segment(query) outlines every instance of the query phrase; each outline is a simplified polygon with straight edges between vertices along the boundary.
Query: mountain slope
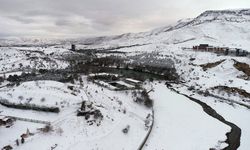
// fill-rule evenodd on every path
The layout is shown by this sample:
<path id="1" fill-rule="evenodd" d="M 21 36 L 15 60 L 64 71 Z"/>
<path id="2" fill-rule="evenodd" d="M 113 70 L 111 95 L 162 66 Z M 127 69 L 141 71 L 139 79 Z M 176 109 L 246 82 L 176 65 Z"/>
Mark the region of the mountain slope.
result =
<path id="1" fill-rule="evenodd" d="M 195 41 L 196 44 L 203 43 L 214 44 L 219 46 L 224 45 L 234 47 L 240 47 L 246 49 L 250 48 L 250 9 L 240 9 L 238 10 L 214 10 L 206 11 L 201 14 L 193 19 L 185 19 L 181 20 L 174 24 L 164 27 L 158 28 L 148 32 L 134 33 L 129 33 L 120 35 L 96 37 L 88 38 L 66 39 L 62 40 L 58 39 L 31 39 L 27 38 L 1 39 L 0 41 L 0 45 L 4 46 L 7 45 L 24 45 L 39 45 L 52 44 L 74 43 L 88 46 L 90 47 L 94 45 L 97 46 L 102 47 L 105 45 L 113 46 L 122 45 L 127 45 L 147 43 L 158 43 L 173 44 L 182 43 L 188 41 Z"/>
<path id="2" fill-rule="evenodd" d="M 134 34 L 134 33 L 125 34 L 117 36 L 86 39 L 79 40 L 79 43 L 86 44 L 90 47 L 93 45 L 101 47 L 107 45 L 111 46 L 122 45 L 143 44 L 148 43 L 155 43 L 174 44 L 183 43 L 187 42 L 187 46 L 193 46 L 193 44 L 207 43 L 213 45 L 217 46 L 221 46 L 236 47 L 245 49 L 250 51 L 249 49 L 250 45 L 250 9 L 243 9 L 241 10 L 232 10 L 210 11 L 206 11 L 197 17 L 193 19 L 186 19 L 178 21 L 176 24 L 152 30 L 153 31 L 138 33 Z M 190 45 L 190 40 L 192 42 Z"/>

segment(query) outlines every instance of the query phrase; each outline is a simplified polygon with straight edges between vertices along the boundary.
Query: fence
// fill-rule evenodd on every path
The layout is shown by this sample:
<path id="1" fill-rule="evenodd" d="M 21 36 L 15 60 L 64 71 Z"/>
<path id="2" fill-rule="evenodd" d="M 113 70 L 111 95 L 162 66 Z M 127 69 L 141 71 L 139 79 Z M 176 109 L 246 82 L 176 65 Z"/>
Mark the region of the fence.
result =
<path id="1" fill-rule="evenodd" d="M 18 103 L 18 104 L 10 102 L 6 99 L 2 99 L 0 96 L 0 104 L 7 107 L 12 108 L 27 110 L 31 110 L 42 111 L 48 112 L 59 113 L 59 111 L 60 111 L 58 107 L 54 107 L 40 106 L 33 104 L 29 104 L 25 103 L 25 104 Z"/>
<path id="2" fill-rule="evenodd" d="M 12 116 L 6 116 L 6 117 L 15 119 L 16 120 L 22 121 L 35 123 L 46 124 L 50 124 L 50 122 L 48 121 L 37 120 L 35 119 L 24 118 Z"/>

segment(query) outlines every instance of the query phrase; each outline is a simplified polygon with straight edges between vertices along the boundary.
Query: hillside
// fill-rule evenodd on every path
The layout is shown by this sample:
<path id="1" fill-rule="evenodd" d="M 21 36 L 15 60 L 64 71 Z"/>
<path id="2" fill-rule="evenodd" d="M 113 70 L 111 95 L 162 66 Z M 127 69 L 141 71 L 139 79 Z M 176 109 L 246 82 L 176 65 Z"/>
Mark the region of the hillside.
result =
<path id="1" fill-rule="evenodd" d="M 190 43 L 192 44 L 207 43 L 212 45 L 221 46 L 239 47 L 244 49 L 248 49 L 250 47 L 249 42 L 250 36 L 249 34 L 250 30 L 249 26 L 250 24 L 250 20 L 249 9 L 244 9 L 242 10 L 236 10 L 214 11 L 207 11 L 203 13 L 197 17 L 193 19 L 184 19 L 177 22 L 176 24 L 164 27 L 147 32 L 140 33 L 134 34 L 133 33 L 110 37 L 103 37 L 97 38 L 98 43 L 92 42 L 97 40 L 96 38 L 80 41 L 83 43 L 87 43 L 91 45 L 101 45 L 99 46 L 112 45 L 114 46 L 119 45 L 127 45 L 147 43 L 153 43 L 176 44 L 185 42 L 186 44 Z"/>
<path id="2" fill-rule="evenodd" d="M 8 119 L 14 119 L 10 122 L 0 122 L 0 148 L 8 145 L 16 149 L 79 149 L 129 149 L 169 149 L 173 150 L 186 149 L 190 150 L 197 149 L 232 149 L 247 150 L 250 146 L 249 140 L 250 136 L 250 91 L 249 84 L 250 54 L 240 55 L 244 50 L 250 52 L 250 9 L 243 9 L 239 10 L 232 10 L 206 11 L 195 18 L 180 20 L 175 24 L 141 33 L 128 33 L 123 35 L 70 39 L 32 39 L 26 38 L 4 39 L 0 40 L 0 82 L 0 119 L 4 121 Z M 16 140 L 21 140 L 21 134 L 25 134 L 25 143 L 17 145 Z M 203 49 L 202 47 L 192 48 L 201 44 L 210 44 Z M 75 44 L 76 50 L 71 50 L 71 44 Z M 58 111 L 50 111 L 52 106 Z"/>

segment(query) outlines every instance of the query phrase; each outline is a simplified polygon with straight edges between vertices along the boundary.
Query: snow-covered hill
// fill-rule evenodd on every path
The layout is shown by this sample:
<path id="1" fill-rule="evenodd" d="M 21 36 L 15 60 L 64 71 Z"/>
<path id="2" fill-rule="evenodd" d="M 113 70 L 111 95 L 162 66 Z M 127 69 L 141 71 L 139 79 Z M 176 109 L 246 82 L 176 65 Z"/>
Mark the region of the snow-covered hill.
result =
<path id="1" fill-rule="evenodd" d="M 214 10 L 206 11 L 195 18 L 183 19 L 174 24 L 152 30 L 152 31 L 137 33 L 128 33 L 120 35 L 109 36 L 95 37 L 90 38 L 84 37 L 85 38 L 67 39 L 56 39 L 22 38 L 0 39 L 0 45 L 4 46 L 9 45 L 35 45 L 58 44 L 73 43 L 86 45 L 90 46 L 97 45 L 101 46 L 108 45 L 127 45 L 145 43 L 156 43 L 163 42 L 169 44 L 175 44 L 188 41 L 197 41 L 197 43 L 207 43 L 211 44 L 231 46 L 235 47 L 250 48 L 250 9 L 241 9 L 237 10 Z"/>
<path id="2" fill-rule="evenodd" d="M 93 38 L 85 40 L 79 40 L 84 44 L 90 44 L 89 46 L 95 45 L 99 45 L 101 48 L 105 45 L 114 45 L 112 46 L 121 45 L 126 45 L 148 43 L 155 43 L 176 44 L 185 42 L 190 43 L 191 40 L 193 44 L 206 43 L 218 46 L 222 46 L 235 47 L 241 48 L 249 50 L 250 44 L 250 9 L 243 9 L 241 10 L 233 10 L 211 11 L 207 11 L 203 13 L 197 17 L 193 19 L 184 19 L 179 21 L 175 24 L 153 30 L 148 32 L 136 33 L 123 34 L 123 35 L 108 37 Z"/>
<path id="3" fill-rule="evenodd" d="M 1 81 L 0 98 L 14 104 L 45 106 L 59 106 L 61 111 L 57 114 L 32 110 L 22 110 L 14 108 L 10 108 L 0 105 L 0 115 L 44 121 L 48 121 L 54 129 L 46 134 L 35 129 L 44 125 L 28 123 L 18 120 L 9 128 L 0 127 L 0 139 L 5 136 L 5 140 L 0 140 L 0 148 L 8 144 L 18 149 L 27 149 L 31 147 L 39 149 L 82 149 L 82 146 L 86 149 L 172 149 L 222 149 L 233 144 L 240 144 L 239 149 L 244 150 L 250 147 L 249 139 L 250 135 L 249 121 L 250 117 L 249 111 L 250 105 L 250 57 L 242 57 L 192 50 L 193 45 L 205 44 L 235 48 L 240 48 L 250 51 L 250 9 L 234 10 L 207 11 L 195 18 L 181 20 L 174 24 L 147 32 L 137 33 L 130 33 L 114 36 L 107 36 L 88 38 L 64 39 L 33 39 L 26 38 L 4 39 L 0 40 L 0 58 L 0 77 Z M 172 66 L 175 74 L 179 74 L 176 82 L 154 78 L 146 73 L 159 69 L 168 72 Z M 80 109 L 84 112 L 83 105 L 85 100 L 91 104 L 86 106 L 102 114 L 101 124 L 92 124 L 97 120 L 87 116 L 77 116 Z M 141 100 L 140 91 L 149 91 L 148 96 L 153 99 L 154 105 L 152 110 L 137 102 Z M 35 135 L 28 136 L 25 143 L 20 146 L 15 145 L 15 141 L 28 127 Z M 241 129 L 234 135 L 241 135 L 232 143 L 226 141 L 231 133 L 232 126 L 236 129 Z M 117 90 L 125 85 L 139 88 L 115 91 L 105 85 L 117 86 Z M 109 63 L 118 60 L 127 60 L 126 68 L 119 64 L 104 66 Z M 89 78 L 89 73 L 94 76 L 98 73 L 116 76 Z M 139 66 L 146 66 L 144 72 L 140 68 L 134 68 L 127 65 L 135 63 Z M 134 77 L 138 83 L 127 83 L 126 79 Z M 76 44 L 76 51 L 70 50 L 70 43 Z M 217 112 L 221 117 L 214 113 L 209 115 L 205 110 Z M 145 76 L 140 83 L 138 77 Z M 198 103 L 188 97 L 196 98 Z M 13 77 L 7 81 L 3 78 Z M 22 76 L 14 78 L 14 74 Z M 179 93 L 189 95 L 183 97 Z M 112 56 L 110 60 L 105 56 Z M 88 59 L 94 61 L 84 62 Z"/>
<path id="4" fill-rule="evenodd" d="M 242 78 L 243 72 L 235 68 L 233 59 L 250 65 L 249 57 L 245 57 L 225 56 L 207 52 L 196 52 L 191 49 L 181 49 L 184 48 L 191 48 L 195 45 L 204 44 L 234 48 L 241 48 L 250 52 L 250 9 L 243 9 L 241 10 L 207 11 L 195 18 L 182 20 L 175 24 L 157 29 L 147 32 L 132 34 L 131 33 L 113 37 L 104 37 L 96 43 L 94 41 L 92 44 L 84 45 L 82 47 L 87 49 L 96 48 L 119 48 L 118 51 L 124 52 L 128 52 L 129 55 L 135 55 L 139 53 L 143 53 L 160 52 L 155 57 L 156 59 L 162 56 L 165 57 L 171 57 L 176 60 L 175 66 L 176 66 L 178 72 L 185 83 L 185 85 L 177 85 L 175 88 L 181 92 L 186 93 L 202 100 L 222 114 L 227 119 L 237 124 L 242 131 L 241 142 L 239 149 L 245 150 L 250 146 L 246 140 L 250 137 L 249 133 L 250 129 L 247 125 L 249 122 L 249 108 L 244 108 L 249 106 L 249 101 L 244 99 L 247 98 L 235 92 L 225 94 L 225 91 L 211 90 L 217 86 L 225 86 L 233 89 L 244 90 L 250 94 L 249 81 Z M 210 68 L 205 72 L 200 65 L 205 64 L 213 63 L 221 60 L 225 60 L 224 62 L 217 66 Z M 206 90 L 215 97 L 209 97 L 200 96 L 198 93 Z M 156 139 L 162 139 L 163 137 L 154 135 Z M 132 45 L 138 45 L 136 46 L 120 48 L 124 46 L 130 46 Z M 219 97 L 224 98 L 224 100 L 214 98 Z M 163 127 L 160 132 L 167 130 Z M 156 147 L 159 149 L 166 148 L 164 147 Z M 155 143 L 153 143 L 154 146 L 150 145 L 155 149 Z M 195 90 L 188 91 L 194 87 Z M 165 113 L 155 115 L 166 115 Z M 165 138 L 169 137 L 167 134 Z M 189 89 L 188 87 L 193 87 Z M 242 114 L 243 116 L 240 120 Z"/>

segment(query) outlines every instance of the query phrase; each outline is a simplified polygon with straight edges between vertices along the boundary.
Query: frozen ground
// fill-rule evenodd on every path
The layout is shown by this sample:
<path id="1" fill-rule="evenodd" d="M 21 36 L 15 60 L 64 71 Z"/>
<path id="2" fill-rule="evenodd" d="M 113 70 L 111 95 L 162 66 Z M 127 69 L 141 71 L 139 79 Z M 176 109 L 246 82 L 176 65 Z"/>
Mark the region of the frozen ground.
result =
<path id="1" fill-rule="evenodd" d="M 34 130 L 36 133 L 36 129 L 44 126 L 43 125 L 43 124 L 32 123 L 28 122 L 19 121 L 15 121 L 13 126 L 12 126 L 9 128 L 5 128 L 1 127 L 0 132 L 1 138 L 0 143 L 1 147 L 2 147 L 11 143 L 14 143 L 16 139 L 20 139 L 20 137 L 22 134 L 26 133 L 27 129 L 28 129 L 33 132 Z"/>
<path id="2" fill-rule="evenodd" d="M 53 81 L 28 81 L 30 82 L 25 82 L 13 88 L 8 88 L 8 87 L 0 89 L 0 98 L 5 99 L 12 103 L 21 104 L 34 104 L 39 106 L 54 107 L 58 107 L 62 108 L 71 105 L 75 105 L 82 102 L 83 100 L 87 100 L 86 94 L 83 91 L 79 90 L 79 87 L 69 84 L 64 84 L 59 82 Z"/>
<path id="3" fill-rule="evenodd" d="M 226 139 L 225 133 L 230 131 L 230 127 L 227 126 L 203 112 L 202 107 L 195 103 L 191 101 L 187 98 L 176 93 L 168 89 L 163 83 L 158 83 L 156 82 L 152 85 L 155 91 L 149 94 L 154 100 L 155 120 L 153 129 L 145 146 L 145 149 L 149 150 L 156 149 L 165 149 L 178 150 L 182 149 L 191 150 L 196 150 L 212 148 L 223 148 L 226 144 L 222 142 Z"/>
<path id="4" fill-rule="evenodd" d="M 121 36 L 105 37 L 100 40 L 93 38 L 93 45 L 83 45 L 84 41 L 79 41 L 78 48 L 93 49 L 103 49 L 110 48 L 126 54 L 107 54 L 97 53 L 98 57 L 114 55 L 130 58 L 136 55 L 136 60 L 145 59 L 145 56 L 151 56 L 148 61 L 160 61 L 166 58 L 173 60 L 177 72 L 180 76 L 182 83 L 173 87 L 178 90 L 194 97 L 208 104 L 227 120 L 237 125 L 242 131 L 240 150 L 248 150 L 250 135 L 250 110 L 246 107 L 238 106 L 235 102 L 250 106 L 249 101 L 242 101 L 242 97 L 238 95 L 220 93 L 211 91 L 214 86 L 225 86 L 238 88 L 250 93 L 250 81 L 241 77 L 247 75 L 235 68 L 233 59 L 250 65 L 249 57 L 242 57 L 219 55 L 207 52 L 195 52 L 190 49 L 193 45 L 206 44 L 234 48 L 241 48 L 250 52 L 250 31 L 249 10 L 229 12 L 206 12 L 194 19 L 183 20 L 174 25 L 161 28 L 149 32 L 134 34 L 125 34 Z M 33 104 L 51 106 L 60 106 L 61 110 L 58 114 L 8 108 L 0 106 L 0 114 L 46 121 L 50 122 L 55 130 L 46 134 L 38 132 L 33 136 L 28 138 L 25 144 L 16 149 L 49 149 L 53 148 L 60 149 L 132 149 L 137 149 L 144 138 L 148 130 L 145 129 L 145 118 L 152 111 L 134 102 L 132 91 L 111 91 L 86 80 L 86 76 L 82 76 L 83 80 L 83 86 L 79 83 L 72 84 L 53 81 L 37 81 L 25 82 L 12 88 L 4 86 L 10 82 L 5 81 L 0 88 L 0 97 L 8 99 L 12 102 L 19 103 L 25 103 L 29 102 Z M 207 115 L 199 105 L 182 96 L 170 91 L 164 84 L 155 82 L 152 86 L 156 90 L 149 95 L 154 99 L 155 124 L 144 149 L 205 149 L 214 148 L 221 149 L 227 145 L 223 142 L 226 138 L 225 133 L 231 129 L 219 121 Z M 30 72 L 37 69 L 66 69 L 72 60 L 78 59 L 85 60 L 80 53 L 69 51 L 70 45 L 59 42 L 58 46 L 37 46 L 33 45 L 28 47 L 0 47 L 0 77 L 16 74 L 19 75 L 23 72 Z M 9 142 L 13 142 L 18 135 L 28 128 L 35 132 L 39 124 L 17 121 L 13 127 L 8 129 L 0 127 L 0 148 Z M 105 117 L 99 126 L 95 124 L 91 125 L 83 118 L 75 116 L 82 100 L 93 102 L 94 107 L 100 110 Z M 229 102 L 225 100 L 202 96 L 196 93 L 208 90 L 213 94 L 221 96 L 225 99 L 234 100 Z M 222 60 L 226 60 L 218 65 L 204 70 L 200 65 L 217 62 Z M 129 134 L 123 134 L 121 130 L 130 124 Z M 73 90 L 69 90 L 68 86 L 73 86 Z M 41 100 L 45 96 L 45 101 Z"/>
<path id="5" fill-rule="evenodd" d="M 53 49 L 53 47 L 49 47 L 51 48 L 45 50 L 38 47 L 30 47 L 26 48 L 22 47 L 21 48 L 17 47 L 17 48 L 13 47 L 9 48 L 10 47 L 0 47 L 0 52 L 1 50 L 0 57 L 0 63 L 1 67 L 0 69 L 0 73 L 6 73 L 20 71 L 26 71 L 26 70 L 30 71 L 33 69 L 55 69 L 66 68 L 69 64 L 63 60 L 59 58 L 64 52 L 69 50 L 60 49 L 62 50 Z M 51 51 L 53 52 L 51 55 Z"/>
<path id="6" fill-rule="evenodd" d="M 30 128 L 30 132 L 37 133 L 33 136 L 28 137 L 25 143 L 17 147 L 15 145 L 15 149 L 37 149 L 41 150 L 48 149 L 52 147 L 57 147 L 57 149 L 83 149 L 81 148 L 87 149 L 135 149 L 139 147 L 148 131 L 148 130 L 145 126 L 145 121 L 148 114 L 151 114 L 151 110 L 134 102 L 131 91 L 123 92 L 110 91 L 110 90 L 97 85 L 91 82 L 88 82 L 85 76 L 82 76 L 84 85 L 83 86 L 77 83 L 73 86 L 77 96 L 71 94 L 67 84 L 53 81 L 38 81 L 26 82 L 15 88 L 26 88 L 23 90 L 13 89 L 16 94 L 26 90 L 26 93 L 21 93 L 26 97 L 33 97 L 34 102 L 38 105 L 42 103 L 54 106 L 54 102 L 58 102 L 58 106 L 60 106 L 61 110 L 58 114 L 25 110 L 18 110 L 1 106 L 1 115 L 10 115 L 16 117 L 41 120 L 42 121 L 49 121 L 54 130 L 46 134 L 36 130 L 37 126 L 30 123 L 31 127 L 29 127 L 29 123 L 20 121 L 15 122 L 14 126 L 9 129 L 0 128 L 0 132 L 7 134 L 9 130 L 17 134 L 11 135 L 0 143 L 3 146 L 9 144 L 14 144 L 16 136 L 26 128 Z M 80 103 L 83 99 L 94 103 L 94 107 L 100 109 L 104 117 L 98 124 L 98 121 L 92 124 L 88 122 L 82 116 L 76 117 L 76 111 L 81 106 Z M 126 128 L 129 124 L 129 132 L 126 134 L 122 133 L 122 129 Z M 20 102 L 13 94 L 12 101 Z M 42 95 L 46 100 L 41 103 L 40 99 Z M 114 140 L 114 137 L 116 137 L 115 143 L 110 144 L 110 141 Z M 18 128 L 20 123 L 24 123 L 22 127 Z M 67 101 L 66 105 L 63 101 Z M 42 127 L 45 125 L 41 125 L 38 127 Z"/>
<path id="7" fill-rule="evenodd" d="M 240 145 L 239 150 L 247 150 L 250 146 L 249 140 L 250 136 L 250 130 L 249 126 L 250 122 L 250 114 L 249 116 L 250 110 L 244 107 L 245 106 L 236 105 L 238 104 L 229 105 L 218 99 L 217 99 L 210 97 L 204 97 L 200 95 L 191 93 L 188 91 L 184 89 L 180 88 L 179 91 L 191 95 L 196 98 L 201 100 L 209 105 L 213 108 L 227 120 L 234 123 L 239 127 L 240 127 L 242 131 L 241 136 L 241 141 Z"/>

